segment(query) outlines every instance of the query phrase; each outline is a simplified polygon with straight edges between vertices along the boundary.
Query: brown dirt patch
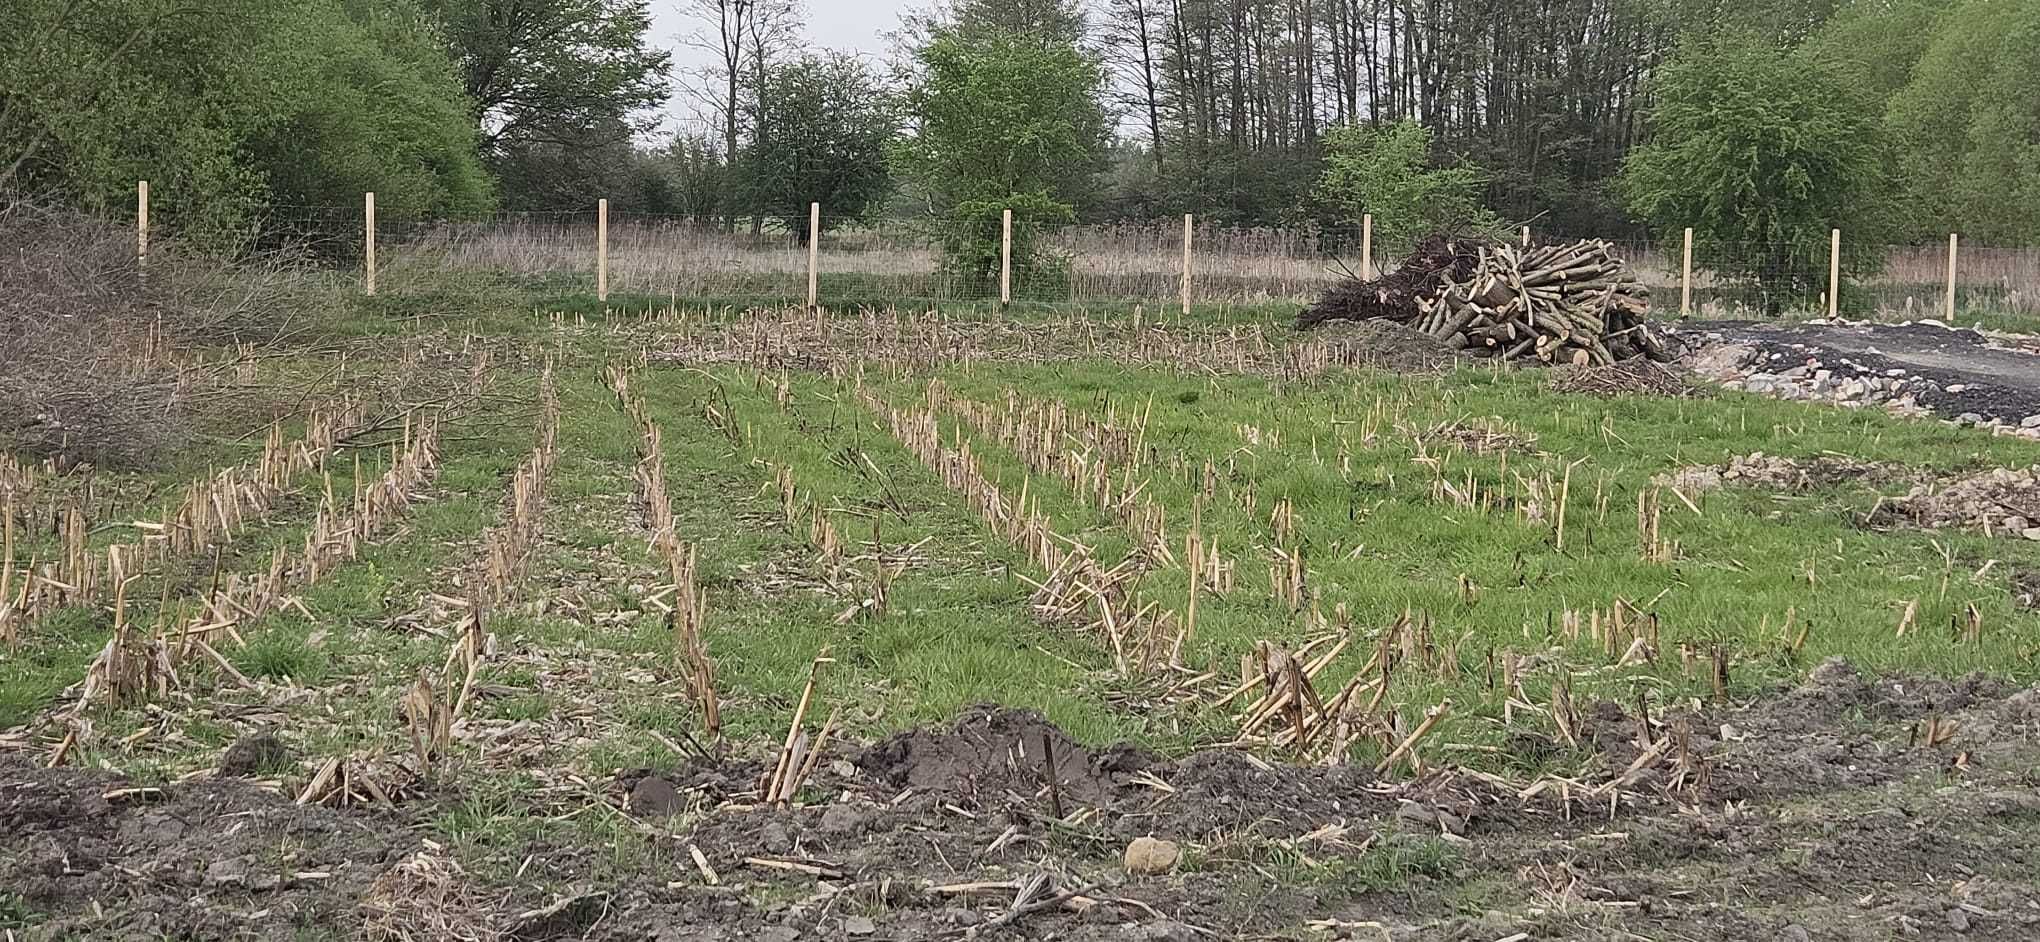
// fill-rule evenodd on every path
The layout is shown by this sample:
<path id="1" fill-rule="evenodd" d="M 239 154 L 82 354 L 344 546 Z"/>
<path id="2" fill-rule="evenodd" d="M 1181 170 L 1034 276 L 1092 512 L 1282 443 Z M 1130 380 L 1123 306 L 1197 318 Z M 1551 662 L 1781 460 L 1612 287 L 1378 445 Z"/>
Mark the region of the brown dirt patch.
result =
<path id="1" fill-rule="evenodd" d="M 15 839 L 0 846 L 0 921 L 24 938 L 280 937 L 371 920 L 385 938 L 665 939 L 959 939 L 975 927 L 984 937 L 1087 940 L 1313 937 L 1312 922 L 1340 937 L 1485 942 L 1523 932 L 1534 938 L 1856 939 L 1913 936 L 2021 940 L 2040 934 L 2040 693 L 1981 678 L 1870 677 L 1830 661 L 1796 685 L 1747 706 L 1657 717 L 1655 736 L 1685 728 L 1705 774 L 1677 788 L 1654 766 L 1614 804 L 1591 790 L 1638 756 L 1641 724 L 1612 703 L 1592 706 L 1582 723 L 1593 757 L 1577 791 L 1524 801 L 1487 778 L 1439 770 L 1413 781 L 1382 781 L 1361 767 L 1296 768 L 1225 750 L 1171 760 L 1125 747 L 1086 748 L 1032 712 L 975 707 L 950 724 L 832 750 L 796 808 L 757 806 L 758 760 L 736 760 L 622 775 L 574 816 L 623 821 L 642 838 L 633 850 L 560 832 L 468 846 L 432 834 L 433 808 L 409 805 L 401 813 L 303 808 L 248 782 L 200 779 L 139 798 L 105 798 L 127 784 L 106 772 L 37 769 L 0 759 L 0 829 Z M 1140 835 L 1179 842 L 1184 863 L 1168 876 L 1128 876 L 1119 856 Z M 994 931 L 1023 883 L 1082 890 L 1080 900 L 1031 912 Z M 1053 743 L 1065 819 L 1051 815 L 1040 762 L 1042 737 Z M 1957 725 L 1953 737 L 1932 746 L 1907 739 L 1929 717 Z"/>

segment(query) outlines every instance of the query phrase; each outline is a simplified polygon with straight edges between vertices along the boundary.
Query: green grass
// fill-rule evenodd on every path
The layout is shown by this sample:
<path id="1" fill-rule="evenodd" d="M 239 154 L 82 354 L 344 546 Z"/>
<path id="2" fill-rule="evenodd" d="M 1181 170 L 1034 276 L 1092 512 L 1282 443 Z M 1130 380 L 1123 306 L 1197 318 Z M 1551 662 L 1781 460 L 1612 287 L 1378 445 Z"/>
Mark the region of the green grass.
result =
<path id="1" fill-rule="evenodd" d="M 1696 497 L 1701 514 L 1666 496 L 1663 528 L 1682 553 L 1668 564 L 1638 554 L 1634 506 L 1654 474 L 1754 451 L 1805 457 L 1832 451 L 1939 472 L 2040 462 L 2040 445 L 1937 425 L 1734 394 L 1693 400 L 1573 397 L 1547 391 L 1542 374 L 1471 369 L 1436 378 L 1343 372 L 1304 383 L 1086 360 L 1052 365 L 980 364 L 939 371 L 955 394 L 997 404 L 1009 389 L 1095 414 L 1151 412 L 1144 498 L 1164 507 L 1176 542 L 1194 514 L 1238 569 L 1234 592 L 1203 600 L 1187 660 L 1228 677 L 1257 640 L 1302 641 L 1307 628 L 1267 592 L 1271 506 L 1294 502 L 1313 602 L 1327 614 L 1343 605 L 1362 637 L 1319 680 L 1329 689 L 1365 663 L 1374 633 L 1406 611 L 1427 614 L 1459 660 L 1422 676 L 1402 673 L 1387 702 L 1408 721 L 1445 696 L 1456 702 L 1441 741 L 1492 746 L 1504 733 L 1487 675 L 1491 651 L 1538 655 L 1530 693 L 1543 696 L 1561 664 L 1578 673 L 1582 695 L 1672 700 L 1706 693 L 1705 677 L 1680 670 L 1679 643 L 1732 649 L 1736 693 L 1746 696 L 1839 654 L 1873 670 L 2031 675 L 2040 624 L 2013 602 L 2007 574 L 2040 567 L 2040 547 L 1963 533 L 1873 532 L 1858 523 L 1877 493 L 1858 484 L 1793 495 L 1734 488 Z M 828 648 L 820 703 L 845 706 L 845 727 L 861 738 L 944 720 L 976 701 L 1037 708 L 1087 742 L 1129 738 L 1169 751 L 1228 736 L 1238 720 L 1225 711 L 1153 707 L 1141 685 L 1113 675 L 1100 639 L 1076 628 L 1038 624 L 1028 610 L 1030 565 L 916 460 L 835 380 L 795 373 L 789 409 L 749 369 L 646 369 L 638 385 L 664 432 L 669 486 L 683 537 L 699 545 L 728 735 L 761 751 L 782 734 L 813 657 Z M 530 443 L 523 425 L 488 422 L 457 432 L 435 492 L 399 530 L 303 596 L 311 617 L 290 610 L 248 628 L 249 646 L 225 652 L 249 676 L 328 689 L 304 708 L 366 717 L 357 729 L 314 733 L 307 744 L 319 756 L 400 742 L 392 694 L 445 656 L 445 639 L 387 627 L 472 560 L 472 539 L 499 514 L 504 480 Z M 442 328 L 456 302 L 505 340 L 558 350 L 567 413 L 532 596 L 586 581 L 593 609 L 634 612 L 660 572 L 628 502 L 639 434 L 598 379 L 605 358 L 630 354 L 644 337 L 574 329 L 556 339 L 539 309 L 602 314 L 571 287 L 504 282 L 480 299 L 452 292 L 445 306 L 399 297 L 361 306 L 343 332 Z M 588 659 L 597 691 L 575 690 L 516 659 L 485 666 L 483 681 L 515 692 L 478 703 L 480 716 L 538 721 L 597 697 L 607 724 L 569 759 L 587 773 L 676 761 L 649 733 L 700 732 L 659 618 L 641 613 L 601 626 L 556 607 L 538 615 L 499 612 L 490 625 L 512 649 Z M 1417 445 L 1431 425 L 1482 422 L 1535 440 L 1535 451 L 1479 455 L 1427 442 L 1449 480 L 1522 495 L 1521 479 L 1573 473 L 1566 548 L 1557 549 L 1549 519 L 1438 502 Z M 80 610 L 47 620 L 0 669 L 0 726 L 22 721 L 78 676 L 105 636 L 105 617 Z M 831 580 L 802 526 L 779 520 L 772 464 L 784 465 L 858 556 L 870 541 L 919 557 L 892 588 L 888 612 L 835 622 L 868 594 L 869 566 L 854 563 Z M 944 436 L 965 435 L 1003 489 L 1039 494 L 1058 531 L 1089 541 L 1109 563 L 1132 548 L 1125 526 L 951 416 Z M 1558 612 L 1607 608 L 1621 598 L 1657 615 L 1663 644 L 1656 663 L 1611 669 L 1605 652 L 1557 632 Z M 301 538 L 306 506 L 236 541 L 243 569 Z M 1143 595 L 1179 611 L 1188 599 L 1185 571 L 1163 567 L 1144 578 Z M 1200 309 L 1187 331 L 1276 319 L 1275 307 Z M 1945 626 L 1970 604 L 1984 614 L 1983 644 L 1952 644 Z M 872 381 L 895 404 L 918 402 L 926 375 Z M 961 312 L 1060 323 L 1070 311 L 1045 305 Z M 702 417 L 710 401 L 730 410 L 742 434 L 733 442 Z M 1894 640 L 1898 605 L 1918 599 L 1920 632 Z M 1777 628 L 1787 612 L 1808 628 L 1806 647 L 1794 652 Z M 1200 500 L 1205 461 L 1219 469 L 1213 500 Z M 121 714 L 102 725 L 117 734 L 143 718 Z M 650 671 L 657 685 L 621 680 L 625 671 Z M 522 367 L 505 388 L 528 385 L 534 368 Z M 336 487 L 350 488 L 346 462 L 335 462 Z M 615 309 L 660 299 L 612 298 Z"/>

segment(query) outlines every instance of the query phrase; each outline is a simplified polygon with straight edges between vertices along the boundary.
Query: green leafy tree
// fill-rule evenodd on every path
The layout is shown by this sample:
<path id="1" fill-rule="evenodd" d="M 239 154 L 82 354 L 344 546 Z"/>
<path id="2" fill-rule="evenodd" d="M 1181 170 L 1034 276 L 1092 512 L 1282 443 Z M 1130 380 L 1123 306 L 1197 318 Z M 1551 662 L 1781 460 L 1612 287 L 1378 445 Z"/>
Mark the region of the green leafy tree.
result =
<path id="1" fill-rule="evenodd" d="M 1732 35 L 1690 42 L 1653 78 L 1654 105 L 1648 116 L 1648 140 L 1628 154 L 1618 183 L 1629 210 L 1675 240 L 1686 226 L 1695 229 L 1696 251 L 1708 267 L 1726 276 L 1764 285 L 1766 307 L 1774 310 L 1784 301 L 1774 292 L 1805 302 L 1825 288 L 1831 228 L 1846 230 L 1844 270 L 1854 275 L 1874 270 L 1881 257 L 1875 245 L 1885 236 L 1892 209 L 1875 109 L 1833 63 L 1773 45 L 1753 36 Z"/>
<path id="2" fill-rule="evenodd" d="M 423 0 L 431 4 L 458 68 L 485 153 L 500 166 L 514 164 L 525 148 L 603 148 L 629 141 L 652 124 L 648 111 L 664 103 L 669 93 L 670 53 L 649 44 L 650 21 L 647 0 Z M 555 198 L 548 188 L 532 192 L 506 185 L 502 201 L 511 208 L 536 208 Z M 551 181 L 552 187 L 583 183 L 583 204 L 598 198 L 599 179 Z"/>
<path id="3" fill-rule="evenodd" d="M 1925 238 L 1959 228 L 1967 238 L 1988 244 L 2029 245 L 2040 241 L 2040 0 L 1962 0 L 1940 20 L 1907 83 L 1892 96 L 1887 114 L 1898 156 L 1899 178 L 1909 190 L 1913 235 Z"/>
<path id="4" fill-rule="evenodd" d="M 1041 276 L 1059 265 L 1041 246 L 1040 225 L 1074 219 L 1074 205 L 1089 192 L 1093 176 L 1100 170 L 1109 127 L 1101 102 L 1102 69 L 1094 59 L 1066 40 L 984 26 L 966 30 L 937 26 L 913 56 L 919 69 L 906 97 L 912 133 L 895 148 L 894 164 L 928 208 L 940 236 L 947 271 L 974 287 L 986 288 L 996 280 L 1000 267 L 1000 217 L 1009 208 L 1015 215 L 1014 264 L 1017 284 L 1043 284 Z"/>
<path id="5" fill-rule="evenodd" d="M 744 187 L 750 210 L 782 221 L 788 229 L 805 237 L 810 202 L 822 204 L 824 227 L 864 218 L 885 198 L 891 186 L 885 152 L 897 132 L 898 118 L 890 96 L 866 67 L 849 55 L 801 58 L 767 73 L 757 107 L 761 117 L 753 140 L 740 156 Z"/>
<path id="6" fill-rule="evenodd" d="M 1376 243 L 1389 251 L 1406 251 L 1424 236 L 1435 232 L 1498 231 L 1502 225 L 1494 214 L 1481 205 L 1480 194 L 1486 181 L 1479 169 L 1465 166 L 1431 168 L 1431 133 L 1415 121 L 1399 121 L 1379 128 L 1348 126 L 1332 129 L 1325 138 L 1324 168 L 1318 187 L 1318 199 L 1333 209 L 1342 224 L 1359 225 L 1364 214 L 1372 214 Z"/>
<path id="7" fill-rule="evenodd" d="M 376 189 L 386 218 L 486 209 L 492 194 L 451 65 L 424 19 L 404 0 L 336 4 L 317 0 L 228 0 L 198 4 L 166 0 L 21 0 L 0 37 L 0 186 L 55 194 L 90 208 L 122 212 L 132 207 L 136 179 L 150 179 L 154 217 L 190 237 L 228 243 L 251 234 L 258 220 L 278 204 L 357 207 L 363 190 Z M 333 229 L 354 224 L 346 209 L 311 221 Z"/>

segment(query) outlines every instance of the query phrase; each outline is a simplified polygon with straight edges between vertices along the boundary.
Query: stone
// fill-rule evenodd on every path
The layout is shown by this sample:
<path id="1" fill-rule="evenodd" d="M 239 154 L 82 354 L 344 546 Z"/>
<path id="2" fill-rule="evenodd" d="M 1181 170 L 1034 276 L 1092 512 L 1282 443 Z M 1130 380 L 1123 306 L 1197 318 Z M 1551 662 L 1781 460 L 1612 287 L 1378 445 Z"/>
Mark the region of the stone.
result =
<path id="1" fill-rule="evenodd" d="M 1950 928 L 1957 932 L 1966 932 L 1970 927 L 1970 920 L 1967 912 L 1959 907 L 1947 911 L 1947 920 Z"/>
<path id="2" fill-rule="evenodd" d="M 1944 391 L 1952 394 L 1957 393 L 1961 393 L 1965 391 L 1969 388 L 1967 384 L 1956 383 L 1946 386 Z"/>
<path id="3" fill-rule="evenodd" d="M 1152 922 L 1136 924 L 1125 928 L 1123 938 L 1145 942 L 1198 942 L 1201 938 L 1197 931 L 1182 923 L 1168 920 L 1161 920 Z"/>
<path id="4" fill-rule="evenodd" d="M 822 815 L 819 825 L 822 834 L 843 835 L 853 834 L 861 830 L 869 817 L 863 809 L 847 803 L 837 803 L 829 806 Z"/>
<path id="5" fill-rule="evenodd" d="M 853 915 L 845 918 L 842 927 L 844 934 L 851 936 L 867 936 L 875 933 L 877 928 L 873 919 L 869 917 Z"/>
<path id="6" fill-rule="evenodd" d="M 793 847 L 793 840 L 785 826 L 776 821 L 765 824 L 758 832 L 759 843 L 769 854 L 784 854 L 790 852 Z"/>
<path id="7" fill-rule="evenodd" d="M 1811 942 L 1810 933 L 1802 926 L 1795 924 L 1786 927 L 1778 934 L 1778 942 Z"/>
<path id="8" fill-rule="evenodd" d="M 1400 820 L 1414 824 L 1423 825 L 1431 825 L 1437 822 L 1437 813 L 1423 804 L 1407 799 L 1400 799 L 1396 813 L 1396 817 Z"/>
<path id="9" fill-rule="evenodd" d="M 1805 378 L 1811 372 L 1808 367 L 1802 365 L 1781 371 L 1777 374 L 1780 378 L 1793 380 Z"/>
<path id="10" fill-rule="evenodd" d="M 203 879 L 207 886 L 228 886 L 244 884 L 248 879 L 250 859 L 245 856 L 214 861 L 207 865 Z"/>
<path id="11" fill-rule="evenodd" d="M 2040 527 L 2033 527 L 2021 530 L 2021 536 L 2029 540 L 2040 541 Z"/>
<path id="12" fill-rule="evenodd" d="M 800 934 L 797 930 L 783 926 L 773 926 L 759 930 L 755 937 L 760 942 L 799 942 Z"/>
<path id="13" fill-rule="evenodd" d="M 949 925 L 964 927 L 974 926 L 984 921 L 983 917 L 975 910 L 959 907 L 949 907 L 941 910 L 938 914 L 938 920 Z"/>
<path id="14" fill-rule="evenodd" d="M 1836 389 L 1836 395 L 1843 399 L 1858 399 L 1863 397 L 1870 391 L 1871 387 L 1865 381 L 1852 379 L 1841 382 Z"/>
<path id="15" fill-rule="evenodd" d="M 1135 875 L 1157 875 L 1172 872 L 1181 860 L 1181 848 L 1173 842 L 1143 836 L 1133 840 L 1125 850 L 1123 863 L 1127 873 Z"/>
<path id="16" fill-rule="evenodd" d="M 294 763 L 288 748 L 273 733 L 262 732 L 240 737 L 225 750 L 220 761 L 219 771 L 222 776 L 254 777 L 262 773 L 284 771 Z"/>
<path id="17" fill-rule="evenodd" d="M 2040 414 L 2025 416 L 2020 423 L 2020 427 L 2025 428 L 2033 428 L 2040 427 Z"/>
<path id="18" fill-rule="evenodd" d="M 1966 412 L 1958 415 L 1955 420 L 1957 425 L 1972 426 L 1982 425 L 1985 421 L 1985 417 L 1979 413 L 1973 412 Z"/>
<path id="19" fill-rule="evenodd" d="M 669 781 L 657 776 L 648 776 L 641 779 L 633 786 L 627 802 L 627 807 L 630 812 L 641 817 L 667 817 L 685 810 L 685 800 Z"/>
<path id="20" fill-rule="evenodd" d="M 2002 520 L 2001 525 L 2002 529 L 2015 532 L 2021 532 L 2034 526 L 2028 519 L 2022 516 L 2009 516 Z"/>

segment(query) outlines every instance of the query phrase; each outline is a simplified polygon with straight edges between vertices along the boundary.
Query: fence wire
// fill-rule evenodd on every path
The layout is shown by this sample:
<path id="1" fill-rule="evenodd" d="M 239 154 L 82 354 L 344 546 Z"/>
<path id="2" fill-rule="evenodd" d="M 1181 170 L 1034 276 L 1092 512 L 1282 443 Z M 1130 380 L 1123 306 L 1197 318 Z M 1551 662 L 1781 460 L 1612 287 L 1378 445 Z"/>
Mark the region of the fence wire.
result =
<path id="1" fill-rule="evenodd" d="M 995 218 L 962 230 L 921 220 L 824 221 L 819 243 L 811 248 L 805 220 L 608 212 L 605 284 L 612 300 L 739 304 L 807 302 L 812 253 L 816 301 L 835 308 L 907 306 L 1003 300 L 1167 309 L 1180 304 L 1186 287 L 1183 219 L 1082 225 L 1015 218 L 1009 280 L 1001 280 L 1003 231 Z M 499 213 L 467 220 L 377 219 L 375 262 L 378 295 L 434 294 L 512 284 L 569 294 L 597 291 L 599 212 L 585 211 Z M 1829 308 L 1828 258 L 1780 243 L 1697 244 L 1689 277 L 1678 242 L 1611 240 L 1663 316 L 1736 317 L 1824 314 Z M 1364 275 L 1362 227 L 1237 228 L 1195 222 L 1189 231 L 1188 294 L 1194 304 L 1302 305 L 1343 279 Z M 1910 318 L 1946 316 L 1950 283 L 1947 245 L 1849 247 L 1836 311 L 1847 317 Z M 2040 314 L 2040 249 L 1961 245 L 1953 280 L 1956 313 Z M 279 206 L 265 218 L 259 243 L 298 248 L 342 277 L 365 278 L 365 212 L 361 206 Z M 1397 261 L 1391 246 L 1373 246 L 1373 273 L 1392 271 Z M 1536 232 L 1537 241 L 1588 237 Z"/>

